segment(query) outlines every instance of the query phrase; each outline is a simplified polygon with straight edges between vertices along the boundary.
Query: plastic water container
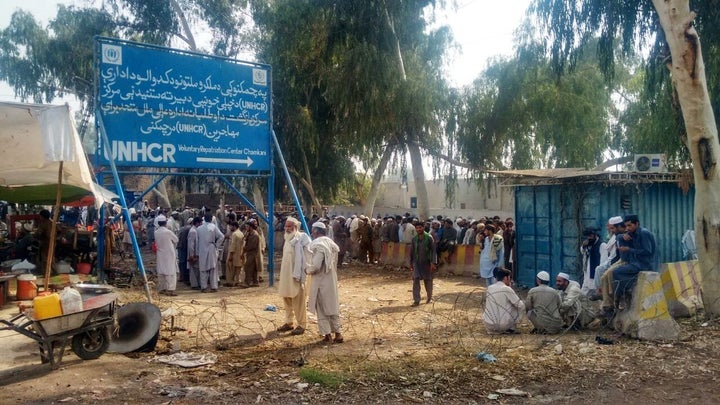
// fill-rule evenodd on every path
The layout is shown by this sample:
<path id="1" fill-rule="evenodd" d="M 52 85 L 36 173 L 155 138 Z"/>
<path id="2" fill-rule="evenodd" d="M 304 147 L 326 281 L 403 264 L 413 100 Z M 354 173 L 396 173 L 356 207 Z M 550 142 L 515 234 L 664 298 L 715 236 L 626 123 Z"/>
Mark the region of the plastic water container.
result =
<path id="1" fill-rule="evenodd" d="M 37 279 L 35 275 L 29 274 L 22 274 L 17 277 L 17 291 L 16 296 L 17 300 L 29 300 L 34 299 L 37 295 L 37 285 L 36 283 Z"/>
<path id="2" fill-rule="evenodd" d="M 62 310 L 62 314 L 69 314 L 77 312 L 81 312 L 83 309 L 83 303 L 82 298 L 80 292 L 73 288 L 68 286 L 66 286 L 60 294 L 60 298 Z"/>
<path id="3" fill-rule="evenodd" d="M 60 295 L 56 292 L 51 294 L 35 297 L 33 301 L 34 312 L 33 316 L 35 320 L 39 320 L 56 317 L 62 315 L 62 308 L 60 300 Z"/>

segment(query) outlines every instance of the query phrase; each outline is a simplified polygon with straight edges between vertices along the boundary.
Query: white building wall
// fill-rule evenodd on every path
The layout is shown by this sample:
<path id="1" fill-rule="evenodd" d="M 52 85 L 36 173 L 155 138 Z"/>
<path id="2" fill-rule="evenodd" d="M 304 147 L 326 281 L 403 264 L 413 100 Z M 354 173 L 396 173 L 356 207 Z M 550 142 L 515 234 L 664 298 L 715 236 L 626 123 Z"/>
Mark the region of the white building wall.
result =
<path id="1" fill-rule="evenodd" d="M 459 180 L 455 193 L 455 200 L 452 204 L 448 204 L 445 198 L 445 180 L 426 181 L 430 210 L 430 214 L 434 216 L 438 215 L 454 217 L 477 218 L 481 216 L 493 216 L 497 215 L 503 218 L 514 216 L 514 188 L 501 186 L 497 179 L 487 179 L 479 183 L 475 181 Z M 399 180 L 381 182 L 378 196 L 372 216 L 398 215 L 407 212 L 413 214 L 417 211 L 411 206 L 411 197 L 416 197 L 414 181 L 409 181 L 407 186 L 403 186 Z M 362 207 L 342 207 L 338 206 L 330 209 L 331 214 L 349 215 L 362 213 Z"/>

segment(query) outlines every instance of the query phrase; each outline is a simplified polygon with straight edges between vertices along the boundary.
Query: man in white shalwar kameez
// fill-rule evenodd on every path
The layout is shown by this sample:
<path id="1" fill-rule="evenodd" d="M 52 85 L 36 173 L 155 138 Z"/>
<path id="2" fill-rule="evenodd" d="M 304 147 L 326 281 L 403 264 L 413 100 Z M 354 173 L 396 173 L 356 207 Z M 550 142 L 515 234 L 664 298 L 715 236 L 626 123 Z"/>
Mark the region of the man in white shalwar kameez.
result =
<path id="1" fill-rule="evenodd" d="M 305 282 L 306 278 L 305 270 L 309 256 L 308 246 L 311 241 L 308 235 L 299 231 L 300 221 L 293 217 L 288 217 L 285 223 L 285 227 L 283 251 L 279 281 L 279 295 L 283 297 L 286 314 L 285 323 L 276 330 L 280 332 L 292 331 L 291 335 L 298 335 L 303 334 L 307 326 L 307 316 Z"/>
<path id="2" fill-rule="evenodd" d="M 172 296 L 176 296 L 177 272 L 178 272 L 177 253 L 176 247 L 178 242 L 178 238 L 172 230 L 167 229 L 167 218 L 163 215 L 158 215 L 158 226 L 155 232 L 156 254 L 156 263 L 158 278 L 158 285 L 159 293 Z"/>
<path id="3" fill-rule="evenodd" d="M 311 233 L 314 240 L 308 245 L 312 255 L 306 273 L 312 276 L 309 289 L 309 311 L 317 315 L 319 333 L 324 336 L 323 343 L 342 343 L 343 339 L 340 329 L 339 304 L 337 274 L 337 264 L 339 248 L 333 240 L 326 236 L 327 228 L 324 223 L 317 221 L 312 227 Z M 334 340 L 332 340 L 331 332 L 335 334 Z"/>
<path id="4" fill-rule="evenodd" d="M 197 230 L 197 245 L 201 292 L 207 293 L 209 288 L 211 292 L 216 292 L 218 288 L 218 276 L 217 272 L 218 256 L 218 248 L 224 239 L 224 235 L 215 224 L 212 223 L 213 217 L 207 213 L 204 217 L 204 223 Z"/>

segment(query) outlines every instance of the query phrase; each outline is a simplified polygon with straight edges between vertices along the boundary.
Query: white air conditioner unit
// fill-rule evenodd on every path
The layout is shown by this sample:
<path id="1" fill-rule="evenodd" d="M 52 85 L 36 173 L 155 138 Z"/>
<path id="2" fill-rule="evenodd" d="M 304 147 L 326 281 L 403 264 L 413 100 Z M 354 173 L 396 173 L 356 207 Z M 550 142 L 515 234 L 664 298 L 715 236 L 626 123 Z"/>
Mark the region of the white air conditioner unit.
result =
<path id="1" fill-rule="evenodd" d="M 634 167 L 637 172 L 666 172 L 666 159 L 665 154 L 636 154 L 634 157 Z"/>

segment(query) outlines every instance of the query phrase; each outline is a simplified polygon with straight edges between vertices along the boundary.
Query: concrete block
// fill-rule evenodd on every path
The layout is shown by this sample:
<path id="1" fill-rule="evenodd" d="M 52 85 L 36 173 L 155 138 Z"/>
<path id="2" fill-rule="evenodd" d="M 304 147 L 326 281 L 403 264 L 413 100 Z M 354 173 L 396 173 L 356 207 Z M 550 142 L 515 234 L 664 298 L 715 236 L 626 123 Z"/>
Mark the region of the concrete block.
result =
<path id="1" fill-rule="evenodd" d="M 694 315 L 698 309 L 703 308 L 701 296 L 701 275 L 696 261 L 684 261 L 682 262 L 666 263 L 662 264 L 660 272 L 665 296 L 672 316 L 677 317 Z"/>
<path id="2" fill-rule="evenodd" d="M 381 249 L 380 264 L 387 265 L 409 267 L 410 261 L 410 254 L 411 246 L 410 244 L 391 242 L 382 242 Z"/>
<path id="3" fill-rule="evenodd" d="M 660 273 L 643 271 L 638 274 L 638 280 L 632 294 L 631 306 L 617 315 L 617 325 L 623 333 L 642 340 L 659 341 L 678 340 L 680 332 L 680 327 L 670 314 L 664 292 Z"/>

